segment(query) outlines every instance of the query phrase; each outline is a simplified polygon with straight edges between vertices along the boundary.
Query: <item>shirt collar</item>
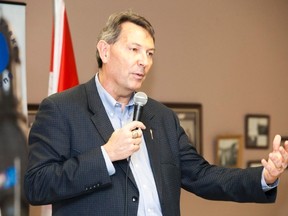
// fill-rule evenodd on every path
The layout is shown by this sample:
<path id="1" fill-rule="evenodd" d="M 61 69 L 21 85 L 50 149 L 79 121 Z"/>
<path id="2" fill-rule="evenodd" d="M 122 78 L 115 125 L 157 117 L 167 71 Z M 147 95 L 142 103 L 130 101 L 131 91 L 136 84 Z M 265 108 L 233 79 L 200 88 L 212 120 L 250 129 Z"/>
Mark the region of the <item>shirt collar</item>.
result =
<path id="1" fill-rule="evenodd" d="M 121 107 L 122 104 L 116 101 L 105 89 L 101 84 L 98 77 L 99 75 L 99 73 L 97 73 L 95 77 L 95 80 L 98 92 L 103 104 L 108 115 L 112 116 L 115 115 L 117 106 L 118 107 Z M 126 109 L 128 110 L 128 115 L 130 116 L 134 110 L 134 95 L 136 94 L 133 94 L 125 108 Z"/>

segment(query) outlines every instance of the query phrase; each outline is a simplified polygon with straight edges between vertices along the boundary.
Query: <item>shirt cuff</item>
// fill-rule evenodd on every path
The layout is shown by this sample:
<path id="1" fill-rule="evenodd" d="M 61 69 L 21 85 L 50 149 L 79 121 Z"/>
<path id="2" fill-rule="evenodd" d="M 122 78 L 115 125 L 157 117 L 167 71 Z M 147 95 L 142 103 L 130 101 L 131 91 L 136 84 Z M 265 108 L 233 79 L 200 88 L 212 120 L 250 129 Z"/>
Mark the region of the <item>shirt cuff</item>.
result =
<path id="1" fill-rule="evenodd" d="M 261 181 L 262 189 L 265 193 L 266 192 L 278 186 L 279 184 L 279 179 L 278 179 L 272 184 L 267 185 L 267 184 L 264 177 L 264 170 L 263 168 Z"/>
<path id="2" fill-rule="evenodd" d="M 101 146 L 101 150 L 104 157 L 107 169 L 108 172 L 110 176 L 114 174 L 115 174 L 116 171 L 115 170 L 114 166 L 109 157 L 106 151 L 103 146 Z"/>

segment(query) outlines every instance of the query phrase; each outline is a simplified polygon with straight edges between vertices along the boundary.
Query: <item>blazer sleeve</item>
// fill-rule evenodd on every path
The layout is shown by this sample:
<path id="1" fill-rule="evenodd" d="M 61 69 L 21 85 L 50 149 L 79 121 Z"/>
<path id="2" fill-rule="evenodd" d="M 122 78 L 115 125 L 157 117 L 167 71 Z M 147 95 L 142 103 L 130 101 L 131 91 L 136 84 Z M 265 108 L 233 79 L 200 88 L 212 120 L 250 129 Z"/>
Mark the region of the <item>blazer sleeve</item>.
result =
<path id="1" fill-rule="evenodd" d="M 183 188 L 203 198 L 211 200 L 236 201 L 237 202 L 249 202 L 266 203 L 275 202 L 277 191 L 277 187 L 267 192 L 262 191 L 261 179 L 263 167 L 241 169 L 239 168 L 227 168 L 209 164 L 202 156 L 198 154 L 196 150 L 189 142 L 188 138 L 180 124 L 178 118 L 174 114 L 174 120 L 177 133 L 179 147 L 180 163 L 179 161 L 181 172 L 181 183 Z"/>
<path id="2" fill-rule="evenodd" d="M 111 184 L 111 180 L 107 170 L 104 158 L 102 154 L 100 144 L 97 145 L 97 138 L 95 134 L 95 139 L 85 140 L 85 136 L 81 135 L 86 133 L 89 128 L 85 127 L 82 130 L 81 127 L 75 128 L 75 123 L 73 119 L 77 110 L 72 111 L 68 105 L 62 107 L 50 98 L 46 98 L 41 104 L 35 121 L 31 129 L 29 136 L 29 162 L 24 181 L 24 188 L 28 201 L 32 204 L 36 205 L 49 204 L 61 200 L 70 198 L 98 190 Z M 74 142 L 78 142 L 74 145 L 83 146 L 89 143 L 96 147 L 90 147 L 86 150 L 80 151 L 72 145 L 72 137 Z M 88 125 L 88 122 L 83 122 L 82 125 Z"/>

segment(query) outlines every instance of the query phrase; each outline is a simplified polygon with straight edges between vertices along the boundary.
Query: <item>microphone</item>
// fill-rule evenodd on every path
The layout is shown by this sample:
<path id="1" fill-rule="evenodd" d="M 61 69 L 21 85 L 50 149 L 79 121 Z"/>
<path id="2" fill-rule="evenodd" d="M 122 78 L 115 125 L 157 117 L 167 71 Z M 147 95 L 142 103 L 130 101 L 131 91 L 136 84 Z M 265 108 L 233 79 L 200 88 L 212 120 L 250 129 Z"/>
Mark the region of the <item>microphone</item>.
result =
<path id="1" fill-rule="evenodd" d="M 133 121 L 139 121 L 141 117 L 144 105 L 147 103 L 148 99 L 147 95 L 143 92 L 137 92 L 134 96 L 134 106 Z M 128 179 L 130 163 L 131 159 L 131 154 L 127 159 L 128 163 L 126 172 L 125 183 L 125 204 L 124 215 L 127 216 L 128 216 Z M 137 128 L 133 129 L 135 130 L 139 129 Z"/>
<path id="2" fill-rule="evenodd" d="M 134 96 L 134 106 L 133 121 L 139 121 L 141 117 L 144 105 L 147 103 L 148 99 L 147 95 L 143 92 L 137 92 Z"/>

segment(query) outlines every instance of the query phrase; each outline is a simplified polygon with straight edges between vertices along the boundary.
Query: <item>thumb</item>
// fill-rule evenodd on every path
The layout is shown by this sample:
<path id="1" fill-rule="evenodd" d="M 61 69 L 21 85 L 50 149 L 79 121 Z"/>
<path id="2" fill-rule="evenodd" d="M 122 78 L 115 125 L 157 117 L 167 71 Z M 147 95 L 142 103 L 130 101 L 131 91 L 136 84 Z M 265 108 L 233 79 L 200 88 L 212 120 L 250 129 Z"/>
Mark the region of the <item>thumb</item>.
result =
<path id="1" fill-rule="evenodd" d="M 279 149 L 281 142 L 281 136 L 280 135 L 276 135 L 274 138 L 273 143 L 273 152 L 278 151 L 279 151 Z"/>

